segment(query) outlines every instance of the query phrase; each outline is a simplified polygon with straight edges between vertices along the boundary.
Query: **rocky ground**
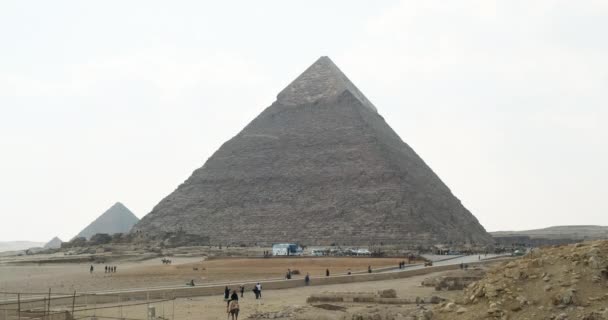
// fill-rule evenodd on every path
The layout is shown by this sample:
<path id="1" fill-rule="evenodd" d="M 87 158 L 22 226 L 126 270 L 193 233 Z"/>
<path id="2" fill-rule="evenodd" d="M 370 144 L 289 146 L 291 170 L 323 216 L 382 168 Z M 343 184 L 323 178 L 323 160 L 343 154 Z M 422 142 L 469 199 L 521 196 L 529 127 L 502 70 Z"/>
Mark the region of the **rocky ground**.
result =
<path id="1" fill-rule="evenodd" d="M 535 250 L 521 259 L 501 264 L 489 270 L 483 279 L 468 286 L 461 297 L 452 302 L 445 302 L 433 309 L 433 319 L 544 319 L 564 320 L 571 319 L 593 320 L 608 319 L 608 241 L 596 241 Z"/>
<path id="2" fill-rule="evenodd" d="M 533 320 L 537 319 L 560 320 L 608 320 L 608 241 L 595 241 L 569 245 L 537 249 L 520 259 L 499 263 L 485 270 L 478 269 L 451 271 L 425 277 L 421 282 L 421 287 L 433 288 L 434 292 L 426 295 L 414 297 L 410 294 L 400 298 L 388 299 L 373 297 L 374 292 L 312 294 L 305 305 L 287 307 L 277 311 L 252 313 L 248 319 L 301 319 L 372 320 L 393 320 L 502 319 Z M 360 299 L 345 298 L 352 294 L 359 295 Z M 398 293 L 404 294 L 404 290 L 395 283 Z"/>

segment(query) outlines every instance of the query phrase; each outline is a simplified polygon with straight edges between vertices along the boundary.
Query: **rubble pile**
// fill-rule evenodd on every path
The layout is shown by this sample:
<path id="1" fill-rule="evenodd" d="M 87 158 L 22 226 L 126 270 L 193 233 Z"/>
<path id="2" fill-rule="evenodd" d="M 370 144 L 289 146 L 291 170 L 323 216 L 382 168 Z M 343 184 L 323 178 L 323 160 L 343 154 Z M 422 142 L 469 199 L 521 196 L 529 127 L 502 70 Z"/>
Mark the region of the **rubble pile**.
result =
<path id="1" fill-rule="evenodd" d="M 473 282 L 481 280 L 485 274 L 485 271 L 479 268 L 480 269 L 474 269 L 463 271 L 464 270 L 449 273 L 446 275 L 437 276 L 426 278 L 421 284 L 422 286 L 429 287 L 434 287 L 436 291 L 443 291 L 462 290 Z"/>
<path id="2" fill-rule="evenodd" d="M 376 293 L 372 292 L 326 292 L 315 294 L 313 294 L 307 298 L 307 303 L 311 304 L 312 303 L 326 302 L 331 303 L 362 303 L 385 304 L 401 305 L 412 304 L 420 305 L 421 304 L 437 304 L 442 302 L 446 299 L 436 296 L 408 298 L 398 298 L 394 289 L 380 290 Z"/>
<path id="3" fill-rule="evenodd" d="M 520 259 L 503 263 L 489 270 L 484 278 L 467 286 L 462 297 L 458 301 L 442 303 L 434 311 L 434 319 L 540 319 L 566 320 L 570 319 L 593 320 L 608 320 L 608 241 L 594 241 L 562 246 L 558 246 L 534 250 Z"/>

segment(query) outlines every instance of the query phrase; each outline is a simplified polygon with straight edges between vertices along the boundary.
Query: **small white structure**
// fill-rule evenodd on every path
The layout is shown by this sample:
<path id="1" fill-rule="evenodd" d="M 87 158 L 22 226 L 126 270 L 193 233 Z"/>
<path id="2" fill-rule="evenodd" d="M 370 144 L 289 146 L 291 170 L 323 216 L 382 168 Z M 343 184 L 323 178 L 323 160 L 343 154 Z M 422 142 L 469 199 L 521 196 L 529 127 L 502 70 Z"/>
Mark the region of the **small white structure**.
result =
<path id="1" fill-rule="evenodd" d="M 277 244 L 273 244 L 272 248 L 272 252 L 273 256 L 297 256 L 301 255 L 302 251 L 302 250 L 297 244 L 291 243 L 279 243 Z"/>

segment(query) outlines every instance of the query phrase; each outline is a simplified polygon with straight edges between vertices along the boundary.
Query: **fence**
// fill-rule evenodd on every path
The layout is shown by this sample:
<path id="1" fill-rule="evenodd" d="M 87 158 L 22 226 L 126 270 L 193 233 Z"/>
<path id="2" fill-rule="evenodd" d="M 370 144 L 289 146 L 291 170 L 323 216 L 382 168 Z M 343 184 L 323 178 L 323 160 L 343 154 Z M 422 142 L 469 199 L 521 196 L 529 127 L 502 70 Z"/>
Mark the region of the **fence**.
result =
<path id="1" fill-rule="evenodd" d="M 138 295 L 100 294 L 54 293 L 50 291 L 46 293 L 24 293 L 0 292 L 0 320 L 102 320 L 106 319 L 129 320 L 173 320 L 175 312 L 175 297 L 166 292 L 152 296 L 147 292 L 142 292 Z"/>

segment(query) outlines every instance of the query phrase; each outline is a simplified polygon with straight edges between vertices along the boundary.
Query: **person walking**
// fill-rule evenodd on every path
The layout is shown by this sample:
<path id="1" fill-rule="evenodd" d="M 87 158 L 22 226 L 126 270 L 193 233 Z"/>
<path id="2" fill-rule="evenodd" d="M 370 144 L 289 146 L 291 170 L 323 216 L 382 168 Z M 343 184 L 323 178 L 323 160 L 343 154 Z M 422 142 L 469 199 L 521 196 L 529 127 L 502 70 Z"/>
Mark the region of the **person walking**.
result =
<path id="1" fill-rule="evenodd" d="M 244 294 L 244 292 L 245 288 L 243 284 L 242 286 L 241 284 L 240 289 L 241 298 L 243 298 Z"/>
<path id="2" fill-rule="evenodd" d="M 92 264 L 90 267 L 90 273 L 92 274 L 94 270 L 94 266 Z"/>
<path id="3" fill-rule="evenodd" d="M 226 286 L 224 290 L 224 299 L 225 301 L 229 301 L 230 293 L 230 289 Z"/>
<path id="4" fill-rule="evenodd" d="M 368 265 L 368 273 L 372 273 L 371 265 Z"/>
<path id="5" fill-rule="evenodd" d="M 259 296 L 259 298 L 262 298 L 262 287 L 260 283 L 259 282 L 256 284 L 256 288 L 258 292 Z"/>
<path id="6" fill-rule="evenodd" d="M 305 284 L 307 287 L 310 283 L 310 276 L 308 272 L 305 277 Z"/>
<path id="7" fill-rule="evenodd" d="M 330 276 L 330 272 L 329 269 L 326 269 L 326 273 L 325 271 L 326 277 L 328 277 Z"/>

